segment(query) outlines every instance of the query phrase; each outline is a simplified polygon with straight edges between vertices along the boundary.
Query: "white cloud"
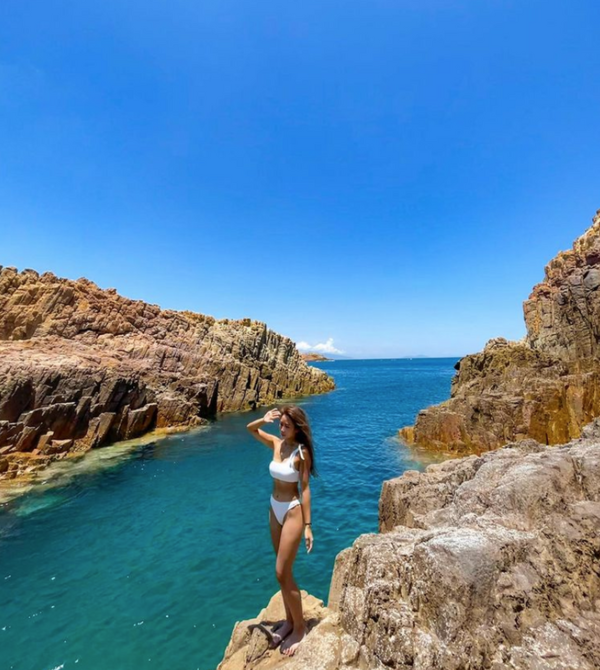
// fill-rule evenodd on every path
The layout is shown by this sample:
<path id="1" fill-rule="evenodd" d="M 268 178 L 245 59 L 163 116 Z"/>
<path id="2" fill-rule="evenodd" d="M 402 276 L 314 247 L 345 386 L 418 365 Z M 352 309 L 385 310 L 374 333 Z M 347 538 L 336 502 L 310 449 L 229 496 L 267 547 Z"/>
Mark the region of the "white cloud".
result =
<path id="1" fill-rule="evenodd" d="M 345 353 L 333 346 L 334 338 L 330 338 L 324 343 L 320 343 L 313 346 L 306 342 L 302 341 L 296 344 L 298 350 L 304 352 L 309 352 L 311 351 L 320 353 L 341 354 Z"/>

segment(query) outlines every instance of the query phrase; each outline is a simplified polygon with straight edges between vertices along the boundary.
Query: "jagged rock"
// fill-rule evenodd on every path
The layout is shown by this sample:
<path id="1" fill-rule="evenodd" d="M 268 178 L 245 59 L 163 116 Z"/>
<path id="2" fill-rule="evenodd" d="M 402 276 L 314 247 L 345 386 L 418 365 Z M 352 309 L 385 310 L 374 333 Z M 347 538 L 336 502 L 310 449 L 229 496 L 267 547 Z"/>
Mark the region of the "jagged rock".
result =
<path id="1" fill-rule="evenodd" d="M 219 413 L 252 408 L 286 398 L 332 390 L 334 381 L 321 371 L 304 363 L 292 341 L 269 330 L 265 324 L 245 319 L 237 321 L 221 320 L 190 312 L 176 312 L 119 296 L 114 290 L 102 290 L 86 279 L 75 281 L 56 278 L 54 274 L 0 267 L 0 448 L 9 447 L 3 455 L 9 465 L 0 467 L 0 479 L 21 476 L 31 465 L 28 455 L 35 450 L 38 467 L 65 453 L 51 446 L 56 441 L 73 440 L 67 451 L 78 453 L 114 441 L 136 437 L 152 429 L 194 427 Z M 52 444 L 46 436 L 53 432 Z"/>
<path id="2" fill-rule="evenodd" d="M 337 556 L 331 584 L 327 616 L 313 630 L 294 657 L 273 665 L 262 665 L 262 660 L 220 666 L 220 670 L 267 668 L 347 670 L 486 670 L 596 670 L 600 665 L 600 420 L 585 428 L 583 438 L 561 446 L 548 447 L 530 439 L 506 445 L 499 450 L 429 466 L 424 473 L 412 471 L 384 484 L 380 501 L 380 533 L 363 535 Z M 243 649 L 240 629 L 236 628 L 231 649 Z"/>
<path id="3" fill-rule="evenodd" d="M 425 473 L 411 472 L 384 484 L 380 502 L 380 535 L 361 536 L 338 560 L 331 598 L 341 613 L 343 626 L 366 651 L 391 668 L 600 668 L 600 451 L 597 438 L 550 448 L 530 440 L 511 444 L 495 452 L 430 466 Z"/>
<path id="4" fill-rule="evenodd" d="M 54 454 L 66 452 L 70 450 L 73 445 L 73 439 L 65 439 L 63 440 L 52 440 L 50 447 L 47 448 L 45 454 Z"/>
<path id="5" fill-rule="evenodd" d="M 529 437 L 545 444 L 559 444 L 578 437 L 583 426 L 600 414 L 600 271 L 600 209 L 590 228 L 574 244 L 572 250 L 561 253 L 546 266 L 544 281 L 536 286 L 523 306 L 527 332 L 526 338 L 520 342 L 509 342 L 501 338 L 491 340 L 480 353 L 467 356 L 458 362 L 449 400 L 420 412 L 414 425 L 400 430 L 400 437 L 408 443 L 445 451 L 479 453 L 496 448 L 510 441 Z"/>
<path id="6" fill-rule="evenodd" d="M 307 670 L 325 669 L 328 665 L 323 665 L 323 652 L 320 635 L 317 644 L 309 642 L 317 640 L 315 633 L 327 619 L 329 613 L 321 601 L 301 590 L 304 616 L 309 634 L 294 657 L 285 657 L 278 648 L 273 649 L 271 632 L 274 627 L 285 620 L 285 611 L 280 591 L 273 596 L 266 608 L 262 610 L 256 618 L 240 622 L 236 624 L 230 641 L 218 670 L 245 670 L 252 668 L 258 670 L 274 670 L 282 668 L 303 668 Z M 315 649 L 321 649 L 321 653 L 315 653 Z"/>

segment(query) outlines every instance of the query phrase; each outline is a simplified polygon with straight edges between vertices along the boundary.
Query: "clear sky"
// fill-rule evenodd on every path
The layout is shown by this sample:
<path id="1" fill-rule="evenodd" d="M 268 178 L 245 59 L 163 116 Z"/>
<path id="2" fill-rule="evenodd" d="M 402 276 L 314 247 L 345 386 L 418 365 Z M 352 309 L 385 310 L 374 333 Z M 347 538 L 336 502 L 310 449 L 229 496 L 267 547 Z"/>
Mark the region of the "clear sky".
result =
<path id="1" fill-rule="evenodd" d="M 0 9 L 0 264 L 46 271 L 74 279 L 84 275 L 100 286 L 168 308 L 192 310 L 220 317 L 258 319 L 298 342 L 330 345 L 351 357 L 458 356 L 480 350 L 490 337 L 523 337 L 522 303 L 543 275 L 544 264 L 586 230 L 600 202 L 600 2 L 596 0 L 301 0 L 168 0 L 3 0 Z"/>

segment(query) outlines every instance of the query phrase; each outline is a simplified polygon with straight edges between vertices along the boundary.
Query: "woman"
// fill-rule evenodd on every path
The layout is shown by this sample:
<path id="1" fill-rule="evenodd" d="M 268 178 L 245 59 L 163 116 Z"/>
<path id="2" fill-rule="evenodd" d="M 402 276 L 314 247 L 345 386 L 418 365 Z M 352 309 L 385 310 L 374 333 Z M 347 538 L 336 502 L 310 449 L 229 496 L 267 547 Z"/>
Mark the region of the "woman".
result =
<path id="1" fill-rule="evenodd" d="M 276 645 L 281 643 L 281 653 L 290 656 L 294 654 L 306 633 L 300 591 L 292 575 L 293 564 L 303 533 L 307 552 L 312 551 L 313 539 L 311 524 L 311 502 L 309 482 L 309 474 L 315 474 L 313 447 L 310 427 L 305 412 L 297 406 L 284 406 L 281 410 L 275 409 L 268 411 L 263 418 L 250 423 L 247 427 L 254 437 L 273 450 L 273 457 L 269 469 L 274 481 L 269 514 L 271 535 L 276 557 L 276 575 L 280 586 L 286 614 L 286 621 L 272 633 Z M 272 422 L 279 418 L 281 439 L 260 429 L 263 424 Z M 298 483 L 302 493 L 299 495 Z"/>

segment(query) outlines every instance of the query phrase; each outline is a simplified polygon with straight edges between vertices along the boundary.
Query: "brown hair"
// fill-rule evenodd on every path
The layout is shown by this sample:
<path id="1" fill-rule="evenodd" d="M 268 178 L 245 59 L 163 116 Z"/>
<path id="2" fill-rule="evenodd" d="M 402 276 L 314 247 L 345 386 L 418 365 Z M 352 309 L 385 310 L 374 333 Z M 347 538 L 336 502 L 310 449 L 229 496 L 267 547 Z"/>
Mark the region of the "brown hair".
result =
<path id="1" fill-rule="evenodd" d="M 315 464 L 313 440 L 308 418 L 304 410 L 295 405 L 285 405 L 280 410 L 281 416 L 287 416 L 292 422 L 296 430 L 296 440 L 308 450 L 311 458 L 310 474 L 313 476 L 318 476 Z"/>

